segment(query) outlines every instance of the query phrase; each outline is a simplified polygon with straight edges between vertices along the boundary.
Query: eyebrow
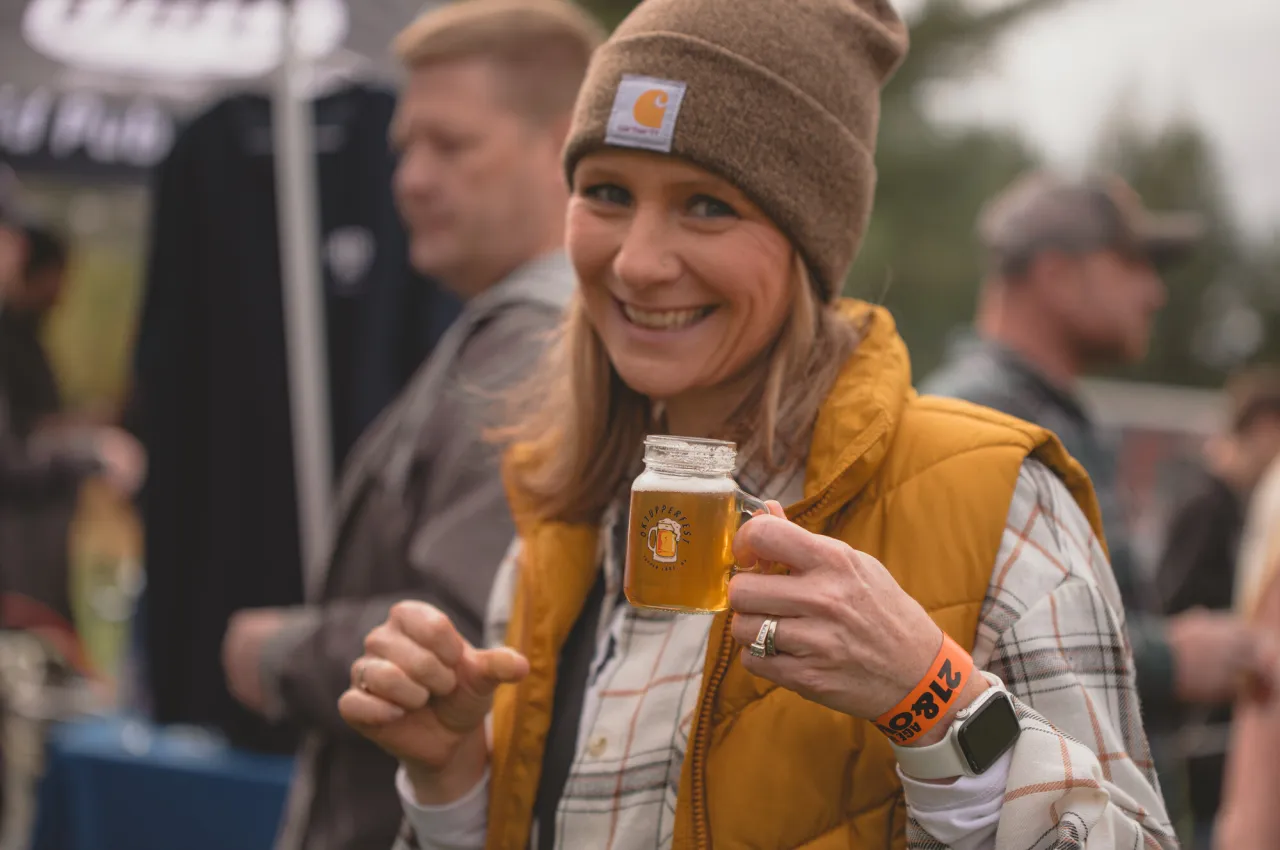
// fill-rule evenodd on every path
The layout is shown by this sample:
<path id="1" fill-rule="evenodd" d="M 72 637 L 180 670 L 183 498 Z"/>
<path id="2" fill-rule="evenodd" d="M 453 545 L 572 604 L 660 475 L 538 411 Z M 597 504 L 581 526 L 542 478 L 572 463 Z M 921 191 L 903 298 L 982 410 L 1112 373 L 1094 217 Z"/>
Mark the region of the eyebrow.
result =
<path id="1" fill-rule="evenodd" d="M 714 177 L 691 176 L 687 178 L 682 178 L 666 185 L 669 189 L 692 193 L 709 193 L 724 197 L 728 200 L 741 200 L 747 197 L 729 183 Z M 622 171 L 613 166 L 602 164 L 584 164 L 582 171 L 582 179 L 588 179 L 594 182 L 601 181 L 615 181 L 625 183 L 630 182 Z"/>

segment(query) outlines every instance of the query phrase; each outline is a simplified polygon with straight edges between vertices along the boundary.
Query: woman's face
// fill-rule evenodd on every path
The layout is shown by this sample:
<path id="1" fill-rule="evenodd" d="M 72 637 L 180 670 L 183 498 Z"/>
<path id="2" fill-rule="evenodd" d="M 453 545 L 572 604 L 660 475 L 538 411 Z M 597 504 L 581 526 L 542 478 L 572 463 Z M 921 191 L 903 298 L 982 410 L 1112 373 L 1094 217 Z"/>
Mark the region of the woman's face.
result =
<path id="1" fill-rule="evenodd" d="M 606 151 L 585 156 L 574 169 L 574 192 L 567 217 L 567 247 L 580 282 L 586 310 L 620 376 L 631 388 L 655 400 L 668 400 L 728 383 L 752 366 L 775 338 L 789 310 L 793 250 L 787 238 L 739 190 L 705 170 L 673 158 L 647 153 Z"/>

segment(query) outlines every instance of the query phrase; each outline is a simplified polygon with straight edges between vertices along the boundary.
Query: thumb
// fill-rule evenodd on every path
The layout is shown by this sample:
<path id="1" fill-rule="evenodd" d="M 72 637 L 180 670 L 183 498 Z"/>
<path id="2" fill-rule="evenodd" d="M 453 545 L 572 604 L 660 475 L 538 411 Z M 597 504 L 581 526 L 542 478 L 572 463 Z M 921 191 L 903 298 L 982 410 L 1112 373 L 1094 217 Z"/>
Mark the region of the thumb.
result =
<path id="1" fill-rule="evenodd" d="M 478 696 L 490 696 L 502 684 L 515 683 L 524 679 L 529 673 L 529 661 L 516 650 L 506 647 L 494 649 L 480 650 L 471 650 L 464 662 L 468 664 L 473 674 L 469 683 Z"/>

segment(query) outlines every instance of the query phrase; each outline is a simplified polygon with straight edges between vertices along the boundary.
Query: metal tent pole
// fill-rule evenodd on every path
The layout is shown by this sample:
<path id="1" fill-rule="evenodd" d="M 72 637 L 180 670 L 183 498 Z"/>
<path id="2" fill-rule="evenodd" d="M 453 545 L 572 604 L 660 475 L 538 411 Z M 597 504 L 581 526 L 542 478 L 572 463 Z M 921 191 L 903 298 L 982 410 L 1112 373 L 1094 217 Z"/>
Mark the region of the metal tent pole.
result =
<path id="1" fill-rule="evenodd" d="M 314 133 L 310 102 L 305 91 L 305 68 L 297 47 L 296 2 L 283 2 L 282 57 L 274 88 L 273 116 L 277 211 L 280 240 L 294 462 L 304 586 L 309 599 L 315 597 L 322 574 L 332 499 L 333 480 L 327 354 L 320 260 Z"/>

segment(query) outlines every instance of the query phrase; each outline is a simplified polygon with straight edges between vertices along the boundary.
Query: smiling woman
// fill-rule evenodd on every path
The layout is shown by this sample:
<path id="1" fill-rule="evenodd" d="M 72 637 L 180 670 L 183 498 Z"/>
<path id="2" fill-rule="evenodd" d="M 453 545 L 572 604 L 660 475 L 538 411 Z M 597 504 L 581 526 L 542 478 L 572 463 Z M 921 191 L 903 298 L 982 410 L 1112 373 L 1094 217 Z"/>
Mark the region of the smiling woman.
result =
<path id="1" fill-rule="evenodd" d="M 490 597 L 489 650 L 470 647 L 438 609 L 404 602 L 370 635 L 341 708 L 350 723 L 401 759 L 400 791 L 413 836 L 424 847 L 792 848 L 949 847 L 1015 850 L 1041 846 L 1172 846 L 1174 841 L 1153 782 L 1133 686 L 1133 669 L 1090 483 L 1049 432 L 982 408 L 916 395 L 906 350 L 886 310 L 838 296 L 871 210 L 879 89 L 905 51 L 906 31 L 885 0 L 645 0 L 597 53 L 579 96 L 563 159 L 571 196 L 565 235 L 579 290 L 548 358 L 520 401 L 505 470 L 518 535 Z M 730 537 L 738 571 L 726 568 L 722 541 Z M 742 509 L 758 512 L 734 533 Z"/>
<path id="2" fill-rule="evenodd" d="M 743 444 L 743 457 L 776 470 L 794 464 L 807 447 L 800 441 L 782 439 L 812 421 L 829 385 L 857 340 L 857 327 L 821 309 L 820 297 L 803 258 L 757 205 L 727 181 L 681 160 L 644 152 L 606 151 L 585 160 L 574 175 L 575 192 L 567 219 L 567 242 L 580 282 L 580 292 L 541 380 L 526 387 L 522 422 L 509 435 L 546 460 L 528 472 L 527 487 L 540 494 L 549 513 L 583 519 L 599 515 L 631 470 L 625 465 L 599 463 L 598 458 L 634 456 L 643 434 L 652 428 L 682 434 L 715 433 Z"/>

